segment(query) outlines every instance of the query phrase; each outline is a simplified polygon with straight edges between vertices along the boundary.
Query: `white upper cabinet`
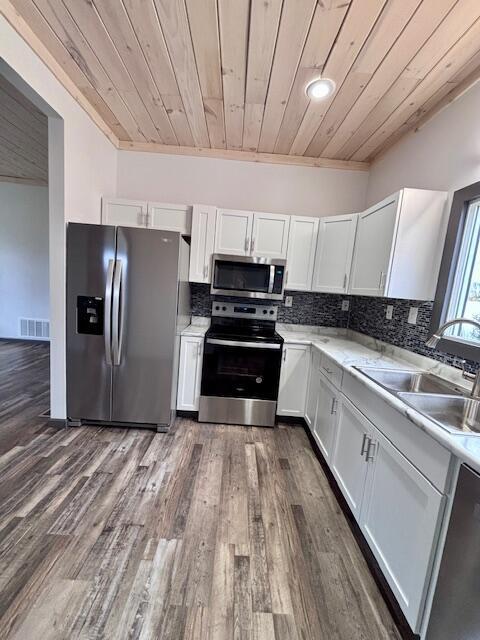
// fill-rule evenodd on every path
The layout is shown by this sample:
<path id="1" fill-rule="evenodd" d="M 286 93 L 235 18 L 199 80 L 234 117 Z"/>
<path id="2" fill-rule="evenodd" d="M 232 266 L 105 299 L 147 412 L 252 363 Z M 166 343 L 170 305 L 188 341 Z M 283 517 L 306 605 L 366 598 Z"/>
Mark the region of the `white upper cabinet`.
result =
<path id="1" fill-rule="evenodd" d="M 348 288 L 355 238 L 358 214 L 327 217 L 319 220 L 318 236 L 312 290 L 321 292 L 346 293 Z"/>
<path id="2" fill-rule="evenodd" d="M 190 235 L 191 231 L 192 217 L 192 211 L 190 206 L 170 204 L 154 203 L 148 202 L 148 208 L 147 227 L 157 229 L 180 232 L 184 235 Z"/>
<path id="3" fill-rule="evenodd" d="M 101 219 L 103 225 L 113 225 L 135 227 L 147 227 L 147 219 L 148 207 L 147 202 L 120 199 L 104 198 L 102 200 L 102 214 Z"/>
<path id="4" fill-rule="evenodd" d="M 244 256 L 250 255 L 250 246 L 253 223 L 253 213 L 245 211 L 235 210 L 217 209 L 217 213 L 215 237 L 215 252 L 219 253 Z"/>
<path id="5" fill-rule="evenodd" d="M 250 249 L 251 256 L 261 256 L 269 258 L 286 258 L 289 234 L 290 220 L 290 216 L 278 214 L 258 213 L 255 212 L 253 216 L 253 228 Z"/>
<path id="6" fill-rule="evenodd" d="M 312 288 L 312 279 L 314 267 L 319 219 L 311 217 L 292 216 L 290 222 L 287 258 L 287 272 L 286 289 L 302 291 L 310 291 Z"/>
<path id="7" fill-rule="evenodd" d="M 192 227 L 191 238 L 190 259 L 189 282 L 211 283 L 211 256 L 214 251 L 216 216 L 216 207 L 201 205 L 194 205 L 192 213 Z"/>
<path id="8" fill-rule="evenodd" d="M 447 192 L 412 189 L 404 189 L 360 214 L 359 213 L 349 290 L 349 294 L 425 300 L 434 298 L 445 232 Z"/>
<path id="9" fill-rule="evenodd" d="M 270 258 L 286 258 L 289 232 L 290 216 L 279 214 L 257 213 L 247 211 L 223 209 L 218 209 L 217 213 L 215 237 L 215 252 L 234 255 L 249 256 L 262 256 Z"/>
<path id="10" fill-rule="evenodd" d="M 373 444 L 360 522 L 362 530 L 375 556 L 413 631 L 418 632 L 420 625 L 425 593 L 428 586 L 439 523 L 445 499 L 430 483 L 377 429 L 373 428 Z"/>
<path id="11" fill-rule="evenodd" d="M 159 203 L 122 199 L 102 198 L 102 224 L 110 225 L 149 228 L 180 232 L 185 235 L 191 235 L 191 206 Z"/>

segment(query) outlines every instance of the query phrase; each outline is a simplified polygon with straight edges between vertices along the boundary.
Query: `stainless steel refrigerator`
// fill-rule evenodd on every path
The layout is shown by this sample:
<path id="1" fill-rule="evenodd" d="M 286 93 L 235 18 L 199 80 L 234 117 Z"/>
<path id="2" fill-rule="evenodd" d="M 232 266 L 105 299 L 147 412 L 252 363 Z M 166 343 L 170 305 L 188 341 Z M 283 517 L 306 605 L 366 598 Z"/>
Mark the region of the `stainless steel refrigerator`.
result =
<path id="1" fill-rule="evenodd" d="M 189 246 L 179 233 L 158 230 L 70 223 L 67 230 L 67 412 L 69 424 L 98 423 L 155 427 L 161 430 L 167 429 L 174 418 L 177 379 L 180 331 L 190 323 L 190 301 L 188 281 Z"/>

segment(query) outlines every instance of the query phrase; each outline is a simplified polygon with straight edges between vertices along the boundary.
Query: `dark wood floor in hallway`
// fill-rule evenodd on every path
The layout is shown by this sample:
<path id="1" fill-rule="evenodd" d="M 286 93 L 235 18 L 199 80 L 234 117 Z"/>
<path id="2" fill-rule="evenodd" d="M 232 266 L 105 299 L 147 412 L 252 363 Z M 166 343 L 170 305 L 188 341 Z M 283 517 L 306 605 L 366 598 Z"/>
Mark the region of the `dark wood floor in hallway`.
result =
<path id="1" fill-rule="evenodd" d="M 3 341 L 0 350 L 0 638 L 20 640 L 82 639 L 245 640 L 399 640 L 398 632 L 302 428 L 285 425 L 272 429 L 207 425 L 178 418 L 172 434 L 157 434 L 149 431 L 91 427 L 56 430 L 40 415 L 48 406 L 48 348 L 44 345 Z"/>

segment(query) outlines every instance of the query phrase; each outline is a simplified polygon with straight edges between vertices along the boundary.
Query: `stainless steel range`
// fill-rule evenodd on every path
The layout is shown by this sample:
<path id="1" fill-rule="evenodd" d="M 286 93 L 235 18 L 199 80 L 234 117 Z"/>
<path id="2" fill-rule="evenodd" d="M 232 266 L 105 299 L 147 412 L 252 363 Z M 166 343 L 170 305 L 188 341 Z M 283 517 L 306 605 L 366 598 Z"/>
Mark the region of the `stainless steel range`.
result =
<path id="1" fill-rule="evenodd" d="M 200 422 L 208 422 L 264 426 L 274 426 L 280 374 L 283 339 L 275 330 L 277 311 L 276 306 L 217 302 L 212 304 L 212 318 L 211 325 L 205 336 L 199 415 Z"/>

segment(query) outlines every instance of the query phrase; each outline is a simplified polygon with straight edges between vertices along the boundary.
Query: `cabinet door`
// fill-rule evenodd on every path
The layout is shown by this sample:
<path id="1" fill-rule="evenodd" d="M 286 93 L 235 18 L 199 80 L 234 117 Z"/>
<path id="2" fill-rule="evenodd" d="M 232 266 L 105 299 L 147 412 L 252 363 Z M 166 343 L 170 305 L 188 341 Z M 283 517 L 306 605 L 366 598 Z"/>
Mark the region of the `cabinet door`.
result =
<path id="1" fill-rule="evenodd" d="M 277 407 L 277 414 L 279 415 L 304 417 L 306 396 L 306 381 L 308 380 L 310 361 L 310 347 L 306 345 L 288 344 L 283 344 L 282 365 L 279 392 Z"/>
<path id="2" fill-rule="evenodd" d="M 180 205 L 175 205 L 156 203 L 148 203 L 148 208 L 147 227 L 152 228 L 170 231 L 177 231 L 185 235 L 190 235 L 191 231 L 191 224 L 192 214 L 190 206 Z"/>
<path id="3" fill-rule="evenodd" d="M 147 203 L 142 201 L 135 201 L 127 200 L 102 198 L 102 224 L 107 225 L 112 225 L 134 227 L 145 227 L 147 223 Z"/>
<path id="4" fill-rule="evenodd" d="M 287 257 L 287 273 L 286 288 L 292 290 L 307 291 L 311 291 L 319 221 L 318 218 L 292 216 L 290 223 Z"/>
<path id="5" fill-rule="evenodd" d="M 313 360 L 311 360 L 310 367 L 310 373 L 305 405 L 305 420 L 311 431 L 313 432 L 315 423 L 317 405 L 319 378 L 319 372 L 313 368 Z"/>
<path id="6" fill-rule="evenodd" d="M 245 256 L 250 254 L 250 244 L 252 232 L 253 216 L 252 212 L 234 210 L 218 209 L 217 213 L 215 239 L 215 252 L 220 253 Z"/>
<path id="7" fill-rule="evenodd" d="M 352 215 L 338 216 L 320 219 L 319 223 L 317 247 L 312 289 L 316 291 L 340 293 L 346 293 L 348 288 L 358 215 L 353 213 Z"/>
<path id="8" fill-rule="evenodd" d="M 398 198 L 384 202 L 379 205 L 359 214 L 357 227 L 349 293 L 359 295 L 383 296 L 387 288 L 392 254 L 397 226 Z"/>
<path id="9" fill-rule="evenodd" d="M 211 282 L 211 257 L 214 250 L 216 214 L 216 208 L 212 206 L 194 205 L 192 215 L 189 281 L 194 282 L 207 283 Z"/>
<path id="10" fill-rule="evenodd" d="M 181 341 L 178 382 L 177 393 L 177 409 L 188 411 L 198 411 L 202 366 L 203 344 L 203 338 L 198 337 L 182 336 Z"/>
<path id="11" fill-rule="evenodd" d="M 368 467 L 365 457 L 362 453 L 373 426 L 343 395 L 338 410 L 339 414 L 334 447 L 332 457 L 331 468 L 340 488 L 356 519 L 359 519 Z"/>
<path id="12" fill-rule="evenodd" d="M 361 528 L 401 608 L 413 630 L 418 632 L 425 594 L 430 577 L 432 560 L 440 517 L 443 511 L 444 498 L 430 483 L 375 427 L 373 461 L 370 465 L 361 517 Z"/>
<path id="13" fill-rule="evenodd" d="M 286 258 L 287 254 L 288 238 L 289 234 L 290 216 L 286 215 L 262 213 L 254 213 L 253 222 L 253 228 L 250 252 L 251 256 L 259 256 L 271 258 Z"/>
<path id="14" fill-rule="evenodd" d="M 330 461 L 336 428 L 338 407 L 338 392 L 330 385 L 322 374 L 318 372 L 317 400 L 317 404 L 314 427 L 313 431 L 319 446 L 327 462 L 330 464 Z"/>

